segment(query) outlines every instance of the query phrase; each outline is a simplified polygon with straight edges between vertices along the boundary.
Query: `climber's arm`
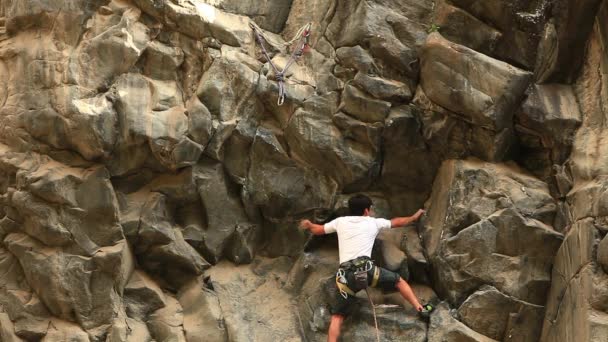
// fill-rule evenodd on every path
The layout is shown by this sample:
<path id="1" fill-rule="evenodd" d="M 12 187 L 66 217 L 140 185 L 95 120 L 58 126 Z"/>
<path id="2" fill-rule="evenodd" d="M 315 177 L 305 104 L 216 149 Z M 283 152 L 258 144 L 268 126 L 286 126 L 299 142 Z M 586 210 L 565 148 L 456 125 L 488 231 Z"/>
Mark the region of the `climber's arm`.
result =
<path id="1" fill-rule="evenodd" d="M 425 212 L 424 210 L 420 209 L 414 215 L 405 217 L 397 217 L 390 220 L 391 222 L 391 227 L 393 228 L 402 227 L 414 222 L 420 218 Z"/>
<path id="2" fill-rule="evenodd" d="M 315 224 L 313 223 L 309 220 L 302 220 L 300 223 L 300 228 L 307 230 L 309 230 L 312 234 L 317 235 L 322 235 L 326 234 L 325 230 L 323 225 Z"/>

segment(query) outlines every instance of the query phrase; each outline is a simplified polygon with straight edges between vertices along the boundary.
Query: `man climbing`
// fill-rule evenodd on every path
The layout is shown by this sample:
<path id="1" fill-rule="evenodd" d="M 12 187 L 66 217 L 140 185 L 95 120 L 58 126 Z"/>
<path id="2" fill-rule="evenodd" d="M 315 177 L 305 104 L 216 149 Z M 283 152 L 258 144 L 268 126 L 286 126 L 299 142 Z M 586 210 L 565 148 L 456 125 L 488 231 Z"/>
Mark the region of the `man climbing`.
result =
<path id="1" fill-rule="evenodd" d="M 355 294 L 359 291 L 368 287 L 380 287 L 384 289 L 398 289 L 401 295 L 420 313 L 429 313 L 432 309 L 432 305 L 421 305 L 407 282 L 401 278 L 398 274 L 374 265 L 371 256 L 373 245 L 376 237 L 381 229 L 405 226 L 419 219 L 424 214 L 424 210 L 418 210 L 414 215 L 407 217 L 398 217 L 390 220 L 371 217 L 373 213 L 371 199 L 365 195 L 359 194 L 350 198 L 348 202 L 350 216 L 340 217 L 324 225 L 315 224 L 308 220 L 301 220 L 300 228 L 307 229 L 316 235 L 334 233 L 338 234 L 340 266 L 336 275 L 337 304 L 333 309 L 328 334 L 328 342 L 337 341 L 345 316 L 349 314 L 351 305 L 355 300 Z"/>

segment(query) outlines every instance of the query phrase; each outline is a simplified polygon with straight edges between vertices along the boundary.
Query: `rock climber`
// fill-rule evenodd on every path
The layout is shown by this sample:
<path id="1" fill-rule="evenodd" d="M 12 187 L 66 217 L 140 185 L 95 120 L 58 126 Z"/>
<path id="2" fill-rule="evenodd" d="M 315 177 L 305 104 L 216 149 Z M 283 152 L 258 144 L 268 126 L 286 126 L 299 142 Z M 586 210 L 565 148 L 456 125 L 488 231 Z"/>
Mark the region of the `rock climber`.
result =
<path id="1" fill-rule="evenodd" d="M 300 228 L 308 230 L 315 235 L 337 233 L 339 245 L 339 258 L 340 264 L 336 277 L 336 290 L 337 304 L 332 309 L 332 314 L 328 334 L 328 342 L 337 341 L 345 317 L 349 314 L 357 292 L 368 287 L 379 287 L 387 290 L 398 289 L 401 295 L 421 314 L 428 314 L 433 308 L 429 304 L 421 305 L 407 282 L 396 273 L 374 265 L 371 256 L 374 241 L 381 229 L 386 229 L 405 226 L 416 221 L 424 214 L 424 210 L 420 209 L 414 215 L 407 217 L 397 217 L 390 220 L 372 217 L 373 213 L 372 199 L 362 194 L 351 196 L 348 202 L 350 216 L 339 217 L 323 225 L 315 224 L 308 220 L 300 221 Z"/>

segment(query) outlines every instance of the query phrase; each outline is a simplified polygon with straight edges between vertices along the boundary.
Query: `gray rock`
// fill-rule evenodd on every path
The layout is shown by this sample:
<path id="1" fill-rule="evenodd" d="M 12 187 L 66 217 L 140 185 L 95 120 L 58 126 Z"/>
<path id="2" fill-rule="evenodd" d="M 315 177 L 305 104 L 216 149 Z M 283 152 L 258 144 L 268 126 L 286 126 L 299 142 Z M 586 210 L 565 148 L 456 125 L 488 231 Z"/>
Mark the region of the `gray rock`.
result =
<path id="1" fill-rule="evenodd" d="M 559 327 L 556 323 L 563 322 L 580 312 L 579 322 L 587 320 L 585 309 L 575 309 L 568 313 L 559 310 L 560 306 L 567 307 L 574 304 L 571 301 L 580 299 L 583 303 L 585 294 L 590 292 L 591 286 L 579 289 L 574 286 L 590 283 L 590 272 L 582 271 L 593 259 L 593 250 L 598 242 L 597 237 L 597 232 L 590 220 L 584 220 L 575 223 L 571 228 L 555 257 L 551 287 L 547 297 L 545 321 L 541 340 L 545 340 L 549 335 L 560 334 L 566 327 Z M 584 329 L 582 325 L 576 328 L 579 324 L 572 322 L 570 326 L 573 330 Z"/>
<path id="2" fill-rule="evenodd" d="M 376 122 L 382 122 L 388 115 L 391 105 L 389 102 L 374 99 L 368 96 L 360 90 L 353 86 L 347 85 L 343 93 L 342 102 L 340 108 L 357 119 L 362 121 L 371 123 Z"/>
<path id="3" fill-rule="evenodd" d="M 315 208 L 328 208 L 332 206 L 333 197 L 337 189 L 337 183 L 319 172 L 304 166 L 290 159 L 275 135 L 270 131 L 260 127 L 257 132 L 252 146 L 251 157 L 251 165 L 246 186 L 247 191 L 251 196 L 252 202 L 260 207 L 265 217 L 269 219 L 278 219 L 303 213 Z"/>
<path id="4" fill-rule="evenodd" d="M 143 53 L 150 38 L 148 34 L 148 28 L 138 21 L 142 13 L 139 9 L 129 6 L 113 13 L 112 16 L 116 16 L 117 23 L 109 27 L 104 27 L 103 14 L 97 13 L 93 19 L 94 26 L 85 33 L 81 39 L 75 53 L 71 57 L 68 62 L 68 78 L 83 87 L 93 90 L 106 88 L 120 75 L 129 71 Z"/>
<path id="5" fill-rule="evenodd" d="M 411 313 L 404 315 L 403 308 L 397 305 L 385 305 L 379 304 L 375 310 L 378 323 L 379 332 L 381 341 L 427 341 L 427 324 L 420 319 L 415 313 Z M 343 328 L 343 339 L 350 341 L 372 341 L 376 339 L 376 332 L 374 324 L 374 318 L 370 304 L 363 299 L 362 308 L 353 315 L 353 319 L 344 323 Z"/>
<path id="6" fill-rule="evenodd" d="M 253 35 L 244 16 L 236 15 L 222 11 L 208 4 L 202 2 L 194 3 L 187 3 L 185 2 L 175 3 L 165 0 L 158 1 L 154 0 L 136 0 L 135 3 L 141 10 L 155 18 L 170 28 L 193 38 L 198 39 L 212 37 L 225 44 L 244 47 L 251 45 L 253 42 Z"/>
<path id="7" fill-rule="evenodd" d="M 407 256 L 407 263 L 410 274 L 410 281 L 414 281 L 418 283 L 426 284 L 430 284 L 430 280 L 429 276 L 430 266 L 427 260 L 422 246 L 422 242 L 418 234 L 419 234 L 416 228 L 405 229 L 404 240 L 401 245 Z"/>
<path id="8" fill-rule="evenodd" d="M 572 53 L 583 46 L 581 42 L 587 40 L 592 29 L 593 21 L 588 18 L 598 11 L 602 1 L 589 0 L 581 2 L 563 1 L 552 8 L 552 19 L 546 24 L 540 41 L 537 62 L 535 69 L 535 76 L 539 83 L 553 82 L 570 83 L 574 80 L 578 71 L 583 62 L 583 55 Z"/>
<path id="9" fill-rule="evenodd" d="M 492 55 L 502 35 L 500 31 L 486 24 L 460 8 L 451 5 L 444 1 L 438 4 L 434 13 L 434 23 L 437 27 L 437 30 L 447 39 L 457 44 L 463 45 L 487 55 Z"/>
<path id="10" fill-rule="evenodd" d="M 449 42 L 437 33 L 432 33 L 429 37 L 421 52 L 421 85 L 430 100 L 451 111 L 461 115 L 474 124 L 480 126 L 485 127 L 498 132 L 510 126 L 512 118 L 512 112 L 519 104 L 524 92 L 530 81 L 530 74 L 500 61 L 485 56 L 465 47 Z M 494 82 L 486 82 L 485 78 L 489 74 L 494 75 Z"/>
<path id="11" fill-rule="evenodd" d="M 176 73 L 176 69 L 184 62 L 184 52 L 178 47 L 174 47 L 166 45 L 158 41 L 151 41 L 147 46 L 143 56 L 145 59 L 145 64 L 143 70 L 144 74 L 152 78 L 162 80 L 168 80 L 175 79 Z"/>
<path id="12" fill-rule="evenodd" d="M 231 236 L 234 234 L 239 225 L 248 223 L 248 218 L 240 201 L 239 195 L 227 179 L 221 164 L 206 164 L 197 166 L 193 171 L 194 178 L 202 204 L 207 224 L 203 232 L 202 252 L 209 261 L 216 263 L 222 256 Z"/>
<path id="13" fill-rule="evenodd" d="M 103 325 L 111 323 L 116 314 L 120 311 L 122 290 L 133 267 L 132 257 L 125 241 L 115 246 L 101 248 L 98 254 L 91 258 L 68 254 L 59 250 L 51 250 L 24 234 L 14 233 L 6 236 L 5 243 L 8 248 L 19 260 L 24 267 L 25 278 L 49 309 L 52 314 L 69 321 L 78 321 L 85 329 L 90 330 L 101 329 Z M 98 331 L 91 334 L 102 333 Z"/>
<path id="14" fill-rule="evenodd" d="M 353 47 L 341 47 L 336 50 L 336 56 L 340 64 L 345 67 L 354 68 L 364 73 L 378 73 L 377 66 L 375 66 L 374 61 L 370 54 L 360 46 L 358 45 Z"/>
<path id="15" fill-rule="evenodd" d="M 528 303 L 503 294 L 495 288 L 490 286 L 483 286 L 471 296 L 458 308 L 458 316 L 461 321 L 474 330 L 496 340 L 537 341 L 540 337 L 544 313 L 544 307 Z"/>
<path id="16" fill-rule="evenodd" d="M 188 129 L 188 119 L 185 114 L 185 109 L 181 101 L 181 96 L 176 84 L 172 83 L 153 82 L 138 74 L 127 74 L 120 77 L 115 86 L 114 91 L 116 98 L 115 103 L 121 128 L 115 151 L 116 156 L 110 163 L 109 167 L 112 174 L 122 175 L 140 167 L 145 163 L 150 152 L 162 163 L 171 168 L 172 164 L 164 156 L 171 153 L 174 147 L 186 133 Z M 145 143 L 151 144 L 154 148 L 150 149 Z M 132 150 L 137 151 L 134 155 Z M 125 156 L 119 154 L 124 152 Z"/>
<path id="17" fill-rule="evenodd" d="M 54 319 L 50 325 L 47 333 L 41 341 L 44 342 L 75 341 L 76 342 L 90 342 L 91 340 L 86 332 L 81 329 L 78 325 L 64 320 Z"/>
<path id="18" fill-rule="evenodd" d="M 9 342 L 19 342 L 24 341 L 16 335 L 14 325 L 7 314 L 3 312 L 0 312 L 0 337 L 2 341 Z"/>
<path id="19" fill-rule="evenodd" d="M 258 82 L 259 75 L 255 72 L 242 64 L 225 59 L 219 59 L 214 61 L 210 68 L 207 70 L 201 79 L 197 90 L 197 94 L 202 103 L 208 108 L 213 117 L 221 121 L 229 121 L 241 117 L 245 117 L 255 109 L 254 100 L 253 96 Z"/>
<path id="20" fill-rule="evenodd" d="M 278 339 L 282 341 L 301 341 L 298 319 L 293 311 L 292 298 L 287 292 L 281 289 L 282 283 L 291 264 L 288 258 L 278 258 L 276 259 L 260 259 L 251 265 L 245 265 L 235 266 L 227 262 L 221 262 L 210 269 L 207 273 L 219 301 L 223 318 L 225 323 L 225 334 L 232 340 L 246 340 L 264 341 L 270 339 Z M 220 333 L 220 330 L 215 320 L 212 331 Z M 215 296 L 208 296 L 210 306 Z M 219 315 L 211 313 L 212 318 Z M 218 338 L 221 338 L 222 334 L 217 334 Z"/>
<path id="21" fill-rule="evenodd" d="M 385 122 L 385 127 L 383 133 L 383 140 L 385 153 L 382 171 L 382 181 L 389 187 L 397 187 L 401 189 L 410 190 L 423 193 L 427 192 L 435 177 L 435 171 L 439 166 L 439 161 L 437 155 L 429 150 L 424 138 L 420 133 L 422 124 L 417 114 L 415 107 L 407 106 L 401 106 L 392 109 Z M 418 167 L 403 167 L 407 164 L 412 165 L 418 165 Z"/>
<path id="22" fill-rule="evenodd" d="M 506 2 L 499 0 L 492 0 L 481 3 L 464 0 L 456 0 L 451 2 L 456 6 L 466 11 L 481 21 L 501 31 L 502 35 L 496 47 L 495 55 L 500 59 L 508 61 L 515 65 L 520 65 L 529 70 L 534 68 L 537 48 L 543 26 L 547 19 L 547 3 L 543 1 L 526 2 L 522 1 Z"/>
<path id="23" fill-rule="evenodd" d="M 416 55 L 415 51 L 423 41 L 426 34 L 422 22 L 426 22 L 431 12 L 431 6 L 429 2 L 420 3 L 389 1 L 380 1 L 372 3 L 367 3 L 363 1 L 352 1 L 348 2 L 337 2 L 335 9 L 335 14 L 327 27 L 326 35 L 330 43 L 336 48 L 348 46 L 369 46 L 370 52 L 382 70 L 379 76 L 389 77 L 400 81 L 417 79 Z"/>
<path id="24" fill-rule="evenodd" d="M 262 231 L 260 226 L 256 224 L 237 224 L 236 228 L 225 248 L 224 253 L 227 259 L 237 264 L 243 264 L 250 263 L 253 259 L 262 241 Z"/>
<path id="25" fill-rule="evenodd" d="M 177 297 L 183 309 L 183 327 L 187 341 L 198 341 L 223 342 L 228 341 L 228 337 L 220 304 L 217 295 L 211 291 L 205 288 L 201 278 L 198 278 L 183 286 L 178 293 Z"/>
<path id="26" fill-rule="evenodd" d="M 561 165 L 569 156 L 570 148 L 573 143 L 575 133 L 581 123 L 581 116 L 574 92 L 570 86 L 554 84 L 535 85 L 527 90 L 528 97 L 523 103 L 521 111 L 515 115 L 516 123 L 521 148 L 525 149 L 527 153 L 522 157 L 517 158 L 522 164 L 544 180 L 549 182 L 553 172 L 553 164 Z M 543 167 L 538 167 L 539 163 Z"/>
<path id="27" fill-rule="evenodd" d="M 197 96 L 193 96 L 187 104 L 186 109 L 188 116 L 188 133 L 193 141 L 205 147 L 213 136 L 214 132 L 214 129 L 212 121 L 212 117 L 209 111 L 205 105 L 201 103 Z"/>
<path id="28" fill-rule="evenodd" d="M 334 126 L 330 117 L 320 113 L 317 108 L 311 108 L 296 111 L 293 116 L 285 132 L 290 151 L 293 155 L 311 165 L 317 165 L 322 172 L 336 181 L 340 186 L 345 187 L 358 182 L 367 183 L 366 179 L 374 177 L 378 170 L 378 140 L 373 138 L 366 141 L 363 131 L 359 133 L 359 139 L 353 140 L 348 131 L 343 132 Z M 357 124 L 372 135 L 373 129 L 379 125 L 369 124 L 352 119 L 347 121 L 343 120 L 344 126 Z"/>
<path id="29" fill-rule="evenodd" d="M 393 102 L 409 102 L 412 97 L 412 93 L 408 85 L 398 81 L 383 79 L 379 77 L 371 76 L 362 72 L 358 72 L 352 82 L 368 93 L 377 98 Z"/>
<path id="30" fill-rule="evenodd" d="M 232 0 L 224 1 L 219 3 L 213 0 L 204 0 L 203 2 L 216 6 L 225 11 L 250 17 L 262 28 L 275 33 L 281 33 L 290 12 L 292 0 L 283 1 L 279 0 L 251 1 L 244 1 Z"/>
<path id="31" fill-rule="evenodd" d="M 116 114 L 111 102 L 104 95 L 92 98 L 84 99 L 74 99 L 72 102 L 73 112 L 68 119 L 68 128 L 70 132 L 76 132 L 76 134 L 68 134 L 66 137 L 72 146 L 84 157 L 89 160 L 100 158 L 107 158 L 110 154 L 117 137 L 117 132 L 115 126 L 117 122 Z"/>
<path id="32" fill-rule="evenodd" d="M 451 316 L 449 306 L 444 302 L 439 305 L 431 316 L 429 327 L 428 342 L 452 341 L 483 342 L 497 341 L 496 340 L 478 333 L 468 327 Z"/>
<path id="33" fill-rule="evenodd" d="M 157 341 L 167 341 L 186 342 L 186 340 L 183 324 L 184 324 L 184 317 L 183 310 L 178 300 L 171 296 L 166 296 L 166 306 L 154 312 L 150 317 L 147 323 L 152 338 Z"/>
<path id="34" fill-rule="evenodd" d="M 597 259 L 601 266 L 603 267 L 604 271 L 608 273 L 608 238 L 604 237 L 598 246 Z"/>
<path id="35" fill-rule="evenodd" d="M 554 255 L 561 244 L 563 237 L 546 224 L 553 221 L 555 206 L 545 184 L 516 170 L 500 165 L 493 165 L 468 161 L 449 161 L 444 163 L 438 174 L 429 203 L 431 210 L 422 232 L 425 250 L 434 268 L 434 280 L 439 292 L 454 303 L 460 303 L 468 293 L 482 284 L 490 284 L 507 294 L 534 304 L 543 304 L 550 284 L 550 273 Z M 505 274 L 518 274 L 515 279 Z M 509 183 L 518 185 L 509 187 Z M 538 242 L 544 247 L 539 248 Z"/>
<path id="36" fill-rule="evenodd" d="M 131 318 L 142 320 L 146 318 L 148 314 L 165 306 L 165 297 L 159 286 L 141 270 L 135 270 L 124 289 L 124 301 L 126 305 L 126 313 Z"/>

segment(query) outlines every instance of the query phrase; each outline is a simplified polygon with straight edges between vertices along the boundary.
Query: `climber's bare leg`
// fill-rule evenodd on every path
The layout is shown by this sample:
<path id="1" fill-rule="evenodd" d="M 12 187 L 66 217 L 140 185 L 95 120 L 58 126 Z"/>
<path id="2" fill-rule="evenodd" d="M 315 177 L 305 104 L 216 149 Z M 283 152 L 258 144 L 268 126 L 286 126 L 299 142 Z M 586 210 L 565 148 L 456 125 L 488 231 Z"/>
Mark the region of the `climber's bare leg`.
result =
<path id="1" fill-rule="evenodd" d="M 335 314 L 331 316 L 331 320 L 328 332 L 328 337 L 327 341 L 330 342 L 337 342 L 340 335 L 341 327 L 344 320 L 344 316 L 342 315 Z"/>
<path id="2" fill-rule="evenodd" d="M 403 298 L 407 300 L 417 311 L 421 311 L 422 310 L 422 306 L 419 302 L 413 291 L 409 285 L 404 279 L 400 278 L 399 279 L 396 285 L 396 286 Z"/>

